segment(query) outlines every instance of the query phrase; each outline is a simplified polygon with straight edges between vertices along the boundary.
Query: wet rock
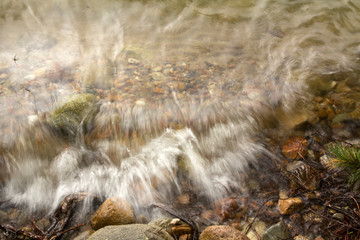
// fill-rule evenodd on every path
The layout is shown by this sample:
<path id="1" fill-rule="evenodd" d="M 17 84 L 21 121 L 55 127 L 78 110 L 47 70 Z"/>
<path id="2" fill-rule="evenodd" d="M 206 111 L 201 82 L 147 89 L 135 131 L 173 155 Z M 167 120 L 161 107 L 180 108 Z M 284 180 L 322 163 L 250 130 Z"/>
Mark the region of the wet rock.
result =
<path id="1" fill-rule="evenodd" d="M 291 130 L 300 128 L 308 123 L 313 121 L 315 117 L 315 113 L 306 110 L 291 112 L 286 112 L 285 113 L 283 109 L 277 109 L 276 114 L 276 118 L 278 119 L 280 127 L 286 130 Z M 306 109 L 302 107 L 301 107 L 297 109 Z"/>
<path id="2" fill-rule="evenodd" d="M 283 153 L 287 158 L 295 160 L 296 159 L 301 159 L 305 157 L 306 157 L 308 144 L 307 146 L 307 140 L 303 138 L 299 137 L 295 137 L 287 140 L 285 144 L 283 145 L 282 150 Z"/>
<path id="3" fill-rule="evenodd" d="M 286 215 L 292 214 L 302 208 L 303 204 L 302 200 L 299 198 L 288 198 L 286 199 L 280 199 L 278 203 L 278 207 L 281 214 Z"/>
<path id="4" fill-rule="evenodd" d="M 147 239 L 156 240 L 173 240 L 174 238 L 165 230 L 161 228 L 144 224 L 129 224 L 131 225 L 108 226 L 104 227 L 97 231 L 88 238 L 88 240 L 119 240 L 117 239 L 126 240 L 149 240 Z"/>
<path id="5" fill-rule="evenodd" d="M 161 229 L 165 229 L 170 235 L 175 237 L 177 239 L 181 237 L 179 236 L 190 234 L 192 233 L 192 231 L 191 227 L 187 224 L 183 222 L 179 219 L 165 218 L 161 219 L 159 219 L 151 221 L 148 225 L 161 228 Z"/>
<path id="6" fill-rule="evenodd" d="M 207 220 L 208 221 L 212 222 L 215 221 L 216 217 L 216 215 L 214 211 L 210 210 L 206 210 L 201 213 L 201 217 Z"/>
<path id="7" fill-rule="evenodd" d="M 235 200 L 231 198 L 224 198 L 226 199 L 222 199 L 216 202 L 214 206 L 215 213 L 219 221 L 226 221 L 226 220 L 235 218 L 236 214 L 236 212 L 238 209 L 239 208 Z"/>
<path id="8" fill-rule="evenodd" d="M 238 230 L 229 226 L 221 225 L 215 225 L 213 226 L 208 227 L 199 235 L 199 240 L 245 240 L 249 240 L 249 238 L 247 237 Z"/>
<path id="9" fill-rule="evenodd" d="M 338 220 L 343 221 L 345 217 L 344 214 L 340 213 L 334 213 L 332 217 Z"/>
<path id="10" fill-rule="evenodd" d="M 262 236 L 265 232 L 267 228 L 265 223 L 261 221 L 257 220 L 254 222 L 253 222 L 251 226 L 252 228 L 249 229 L 247 234 L 245 235 L 251 240 L 258 240 L 258 238 L 256 234 L 257 233 L 260 236 Z M 241 230 L 242 232 L 247 230 L 248 226 L 248 224 L 245 224 L 242 228 Z M 254 219 L 249 219 L 248 222 L 252 222 L 253 220 Z M 256 232 L 256 233 L 253 230 L 253 228 Z"/>
<path id="11" fill-rule="evenodd" d="M 97 230 L 108 225 L 114 225 L 131 224 L 136 222 L 135 216 L 132 208 L 130 204 L 126 201 L 120 198 L 109 198 L 103 203 L 91 219 L 90 223 L 93 229 Z"/>
<path id="12" fill-rule="evenodd" d="M 92 94 L 83 93 L 85 94 L 79 94 L 72 96 L 61 106 L 54 111 L 51 115 L 48 121 L 53 125 L 65 132 L 72 133 L 76 131 L 79 124 L 85 119 L 93 117 L 90 113 L 93 113 L 94 116 L 96 112 L 92 112 L 94 105 L 95 107 L 95 103 L 96 97 Z M 85 121 L 85 125 L 89 121 Z"/>
<path id="13" fill-rule="evenodd" d="M 187 192 L 186 194 L 183 194 L 177 197 L 177 200 L 178 204 L 183 205 L 188 205 L 190 202 L 190 196 Z"/>
<path id="14" fill-rule="evenodd" d="M 311 212 L 304 214 L 303 217 L 304 221 L 307 222 L 321 223 L 323 221 L 322 217 L 315 213 Z"/>
<path id="15" fill-rule="evenodd" d="M 170 227 L 170 226 L 174 225 L 174 219 L 172 218 L 159 218 L 161 219 L 157 219 L 152 221 L 147 225 L 158 227 L 164 229 L 169 229 Z"/>
<path id="16" fill-rule="evenodd" d="M 128 63 L 131 64 L 138 65 L 140 62 L 138 59 L 132 58 L 128 58 Z"/>
<path id="17" fill-rule="evenodd" d="M 50 220 L 47 218 L 44 218 L 40 219 L 40 220 L 36 222 L 37 226 L 41 229 L 48 229 L 50 225 Z"/>
<path id="18" fill-rule="evenodd" d="M 152 72 L 151 75 L 152 79 L 156 82 L 163 83 L 165 80 L 165 76 L 160 72 Z"/>
<path id="19" fill-rule="evenodd" d="M 262 237 L 263 240 L 272 240 L 285 239 L 289 239 L 290 237 L 290 233 L 288 228 L 286 224 L 282 221 L 272 226 L 266 230 Z"/>

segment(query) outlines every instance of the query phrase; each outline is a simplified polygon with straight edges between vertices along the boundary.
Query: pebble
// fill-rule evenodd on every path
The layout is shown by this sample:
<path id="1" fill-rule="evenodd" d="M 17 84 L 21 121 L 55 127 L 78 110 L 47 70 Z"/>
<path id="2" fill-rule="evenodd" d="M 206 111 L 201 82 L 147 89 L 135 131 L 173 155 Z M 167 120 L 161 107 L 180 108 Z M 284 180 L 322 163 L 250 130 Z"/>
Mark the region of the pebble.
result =
<path id="1" fill-rule="evenodd" d="M 265 232 L 262 236 L 262 240 L 272 240 L 285 239 L 289 239 L 290 237 L 290 233 L 288 228 L 286 224 L 282 221 L 278 223 L 274 225 L 273 225 L 265 231 Z"/>
<path id="2" fill-rule="evenodd" d="M 344 214 L 340 213 L 334 213 L 332 217 L 338 220 L 343 221 L 345 217 Z"/>
<path id="3" fill-rule="evenodd" d="M 220 221 L 224 221 L 235 218 L 236 214 L 236 212 L 238 209 L 239 208 L 235 200 L 231 198 L 226 198 L 220 200 L 215 203 L 215 207 L 214 208 L 216 215 Z"/>
<path id="4" fill-rule="evenodd" d="M 129 64 L 138 65 L 140 62 L 138 59 L 132 58 L 128 58 L 128 62 Z"/>
<path id="5" fill-rule="evenodd" d="M 30 74 L 24 77 L 24 79 L 28 81 L 30 81 L 36 79 L 36 76 L 34 74 Z"/>

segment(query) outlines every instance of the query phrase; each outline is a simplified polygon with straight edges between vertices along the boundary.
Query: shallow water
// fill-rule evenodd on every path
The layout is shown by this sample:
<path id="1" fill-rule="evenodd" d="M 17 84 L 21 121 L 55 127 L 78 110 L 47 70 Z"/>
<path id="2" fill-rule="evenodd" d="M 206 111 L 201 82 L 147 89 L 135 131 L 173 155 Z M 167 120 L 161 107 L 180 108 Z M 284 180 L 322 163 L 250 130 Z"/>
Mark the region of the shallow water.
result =
<path id="1" fill-rule="evenodd" d="M 325 94 L 337 81 L 359 81 L 360 36 L 360 5 L 358 1 L 272 1 L 268 0 L 250 1 L 75 1 L 4 1 L 0 2 L 0 84 L 1 171 L 2 197 L 16 204 L 23 204 L 33 211 L 42 208 L 50 211 L 56 208 L 65 196 L 74 192 L 83 191 L 98 194 L 103 197 L 120 196 L 132 202 L 136 208 L 156 202 L 170 202 L 183 192 L 192 191 L 204 198 L 215 200 L 235 190 L 241 191 L 241 181 L 249 163 L 255 164 L 269 153 L 264 147 L 261 135 L 264 125 L 274 121 L 274 115 L 279 109 L 290 113 L 297 102 L 306 102 L 312 94 Z M 44 126 L 52 111 L 66 102 L 66 97 L 85 92 L 97 96 L 97 111 L 90 129 L 77 128 L 72 139 L 64 138 Z"/>

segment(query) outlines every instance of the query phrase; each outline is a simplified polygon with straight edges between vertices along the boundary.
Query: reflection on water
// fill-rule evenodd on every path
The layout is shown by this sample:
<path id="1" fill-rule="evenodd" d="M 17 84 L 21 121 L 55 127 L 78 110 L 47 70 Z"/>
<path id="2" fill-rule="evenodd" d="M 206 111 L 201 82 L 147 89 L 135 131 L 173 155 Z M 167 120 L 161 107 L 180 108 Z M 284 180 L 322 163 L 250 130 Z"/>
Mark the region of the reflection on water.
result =
<path id="1" fill-rule="evenodd" d="M 309 92 L 323 93 L 336 81 L 358 79 L 360 46 L 360 4 L 356 1 L 272 1 L 268 0 L 216 1 L 55 1 L 17 1 L 3 0 L 0 4 L 0 97 L 1 161 L 2 167 L 1 179 L 6 197 L 17 203 L 26 203 L 35 209 L 45 203 L 48 208 L 55 207 L 66 194 L 78 191 L 94 192 L 106 196 L 119 195 L 141 205 L 156 201 L 166 201 L 174 192 L 181 193 L 185 182 L 201 195 L 214 199 L 239 186 L 241 175 L 249 162 L 254 162 L 265 151 L 260 140 L 256 137 L 261 131 L 261 125 L 277 109 L 291 110 L 296 102 L 306 101 Z M 68 129 L 53 129 L 60 126 L 51 126 L 52 111 L 68 101 L 66 97 L 81 93 L 91 93 L 96 99 L 90 122 L 79 120 L 69 137 Z"/>

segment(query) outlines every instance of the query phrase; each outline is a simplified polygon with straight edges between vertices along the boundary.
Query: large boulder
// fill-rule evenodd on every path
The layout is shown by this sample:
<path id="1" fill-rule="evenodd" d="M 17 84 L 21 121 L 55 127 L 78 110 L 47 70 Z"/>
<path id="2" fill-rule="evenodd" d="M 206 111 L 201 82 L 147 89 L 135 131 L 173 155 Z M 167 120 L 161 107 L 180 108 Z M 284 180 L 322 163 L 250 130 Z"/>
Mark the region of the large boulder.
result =
<path id="1" fill-rule="evenodd" d="M 207 227 L 200 235 L 199 240 L 249 240 L 249 238 L 247 237 L 242 233 L 238 230 L 229 226 L 223 225 L 212 225 L 214 226 Z"/>
<path id="2" fill-rule="evenodd" d="M 107 226 L 97 231 L 88 238 L 88 240 L 117 240 L 121 239 L 122 240 L 149 240 L 147 239 L 156 240 L 174 240 L 174 238 L 165 230 L 159 227 L 153 225 L 141 224 L 132 224 L 130 225 Z"/>
<path id="3" fill-rule="evenodd" d="M 111 225 L 120 225 L 136 223 L 136 219 L 131 205 L 123 199 L 119 198 L 109 198 L 104 202 L 92 217 L 90 223 L 93 229 L 97 230 L 106 226 Z"/>

